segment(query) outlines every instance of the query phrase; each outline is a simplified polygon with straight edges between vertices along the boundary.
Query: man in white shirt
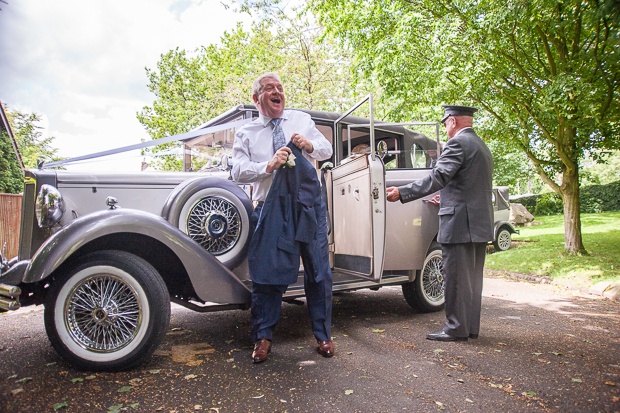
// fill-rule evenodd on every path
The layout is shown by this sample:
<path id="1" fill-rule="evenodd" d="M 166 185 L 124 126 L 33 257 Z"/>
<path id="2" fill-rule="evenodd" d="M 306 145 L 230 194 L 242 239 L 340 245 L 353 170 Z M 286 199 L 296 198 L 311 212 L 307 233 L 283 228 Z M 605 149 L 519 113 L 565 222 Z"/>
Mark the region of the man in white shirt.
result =
<path id="1" fill-rule="evenodd" d="M 262 75 L 255 80 L 252 87 L 252 97 L 259 111 L 259 117 L 236 132 L 233 148 L 233 180 L 240 183 L 253 183 L 252 199 L 257 205 L 252 216 L 253 223 L 257 222 L 264 202 L 271 186 L 276 171 L 286 163 L 291 150 L 284 145 L 291 141 L 301 150 L 304 157 L 311 161 L 329 159 L 334 151 L 329 141 L 320 133 L 309 115 L 299 111 L 285 109 L 285 96 L 279 75 L 270 72 Z M 265 361 L 271 349 L 272 333 L 279 319 L 282 296 L 289 285 L 274 284 L 266 280 L 253 280 L 252 295 L 252 338 L 255 344 L 252 358 L 255 363 Z M 319 345 L 317 351 L 325 357 L 331 357 L 335 349 L 331 337 L 331 306 L 332 280 L 329 268 L 327 230 L 327 224 L 324 219 L 319 228 L 321 252 L 326 276 L 318 282 L 305 281 L 306 298 L 312 320 L 313 332 Z"/>

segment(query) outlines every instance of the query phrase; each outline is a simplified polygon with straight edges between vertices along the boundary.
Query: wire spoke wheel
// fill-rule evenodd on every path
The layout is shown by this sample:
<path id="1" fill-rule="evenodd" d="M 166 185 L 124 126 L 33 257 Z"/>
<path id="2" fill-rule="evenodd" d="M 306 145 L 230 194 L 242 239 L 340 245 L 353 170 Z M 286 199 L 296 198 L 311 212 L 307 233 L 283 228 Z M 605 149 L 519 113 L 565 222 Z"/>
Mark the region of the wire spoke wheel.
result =
<path id="1" fill-rule="evenodd" d="M 402 284 L 402 288 L 403 294 L 408 304 L 414 309 L 421 312 L 432 312 L 442 310 L 445 306 L 445 281 L 442 254 L 441 246 L 434 242 L 429 249 L 425 259 L 423 268 L 417 272 L 415 280 Z"/>
<path id="2" fill-rule="evenodd" d="M 105 274 L 98 274 L 85 279 L 73 289 L 67 297 L 65 310 L 66 318 L 66 327 L 73 339 L 82 347 L 91 351 L 106 352 L 113 352 L 122 348 L 132 341 L 140 327 L 142 322 L 141 316 L 142 310 L 136 291 L 119 277 Z"/>
<path id="3" fill-rule="evenodd" d="M 152 354 L 165 336 L 169 324 L 170 312 L 170 300 L 166 284 L 155 268 L 144 259 L 124 251 L 104 250 L 90 253 L 75 259 L 70 267 L 57 275 L 47 295 L 44 314 L 46 331 L 52 345 L 60 355 L 77 368 L 93 371 L 116 371 L 135 367 Z"/>
<path id="4" fill-rule="evenodd" d="M 239 240 L 242 232 L 242 220 L 239 211 L 235 205 L 227 199 L 219 196 L 209 196 L 198 200 L 192 207 L 188 215 L 187 222 L 187 234 L 204 248 L 216 256 L 224 254 L 233 248 Z"/>
<path id="5" fill-rule="evenodd" d="M 435 302 L 440 301 L 444 298 L 445 288 L 443 272 L 443 261 L 441 255 L 434 255 L 427 261 L 423 270 L 422 279 L 423 290 L 428 299 Z"/>

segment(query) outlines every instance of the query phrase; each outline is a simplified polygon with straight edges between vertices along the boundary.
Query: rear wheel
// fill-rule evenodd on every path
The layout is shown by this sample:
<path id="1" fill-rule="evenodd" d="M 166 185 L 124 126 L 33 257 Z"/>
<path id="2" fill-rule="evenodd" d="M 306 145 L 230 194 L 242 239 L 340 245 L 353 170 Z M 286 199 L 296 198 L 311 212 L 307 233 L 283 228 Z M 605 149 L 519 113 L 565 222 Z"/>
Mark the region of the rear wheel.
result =
<path id="1" fill-rule="evenodd" d="M 417 311 L 424 312 L 431 312 L 438 311 L 444 308 L 445 304 L 445 282 L 443 270 L 442 252 L 440 244 L 434 242 L 430 247 L 424 262 L 423 270 L 417 272 L 415 281 L 411 282 L 402 285 L 403 294 L 408 304 Z"/>
<path id="2" fill-rule="evenodd" d="M 492 241 L 494 246 L 497 251 L 505 251 L 509 249 L 511 245 L 511 234 L 509 230 L 502 226 L 498 232 L 496 240 Z"/>
<path id="3" fill-rule="evenodd" d="M 170 316 L 170 302 L 166 285 L 156 270 L 147 262 L 141 258 L 123 251 L 101 251 L 86 255 L 78 260 L 71 270 L 55 282 L 47 296 L 45 307 L 45 325 L 48 336 L 56 351 L 69 362 L 79 368 L 94 371 L 111 371 L 127 369 L 138 365 L 156 349 L 163 339 L 168 328 Z"/>

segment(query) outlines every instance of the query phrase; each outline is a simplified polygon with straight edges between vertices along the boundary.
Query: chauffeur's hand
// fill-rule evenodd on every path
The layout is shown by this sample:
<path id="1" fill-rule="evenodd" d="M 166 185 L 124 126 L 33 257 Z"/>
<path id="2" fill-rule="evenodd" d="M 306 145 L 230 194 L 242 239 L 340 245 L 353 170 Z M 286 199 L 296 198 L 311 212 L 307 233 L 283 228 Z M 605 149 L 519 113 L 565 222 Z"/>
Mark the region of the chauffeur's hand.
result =
<path id="1" fill-rule="evenodd" d="M 390 202 L 395 202 L 400 200 L 400 195 L 399 191 L 397 187 L 389 187 L 391 188 L 387 188 L 387 195 L 386 199 Z"/>
<path id="2" fill-rule="evenodd" d="M 266 172 L 270 173 L 277 169 L 281 166 L 287 162 L 288 155 L 292 153 L 291 149 L 287 147 L 283 147 L 277 151 L 274 155 L 271 160 L 269 160 L 267 165 Z"/>
<path id="3" fill-rule="evenodd" d="M 312 153 L 314 148 L 313 147 L 312 143 L 310 141 L 300 134 L 296 133 L 294 133 L 291 137 L 291 141 L 300 149 L 304 150 L 308 153 Z"/>

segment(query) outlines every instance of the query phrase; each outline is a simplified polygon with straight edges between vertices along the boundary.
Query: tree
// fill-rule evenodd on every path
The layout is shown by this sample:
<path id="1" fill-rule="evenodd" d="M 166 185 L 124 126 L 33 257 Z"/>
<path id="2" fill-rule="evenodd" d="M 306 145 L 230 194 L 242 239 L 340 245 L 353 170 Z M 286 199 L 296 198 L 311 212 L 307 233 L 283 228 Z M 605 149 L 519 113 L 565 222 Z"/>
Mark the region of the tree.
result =
<path id="1" fill-rule="evenodd" d="M 0 193 L 20 193 L 23 189 L 23 174 L 15 152 L 11 143 L 9 134 L 2 128 L 0 128 Z"/>
<path id="2" fill-rule="evenodd" d="M 580 162 L 586 153 L 595 153 L 595 149 L 618 147 L 620 104 L 618 85 L 620 73 L 619 9 L 610 6 L 611 2 L 572 0 L 509 1 L 485 0 L 474 2 L 459 0 L 354 0 L 314 0 L 310 3 L 331 36 L 342 41 L 352 51 L 357 69 L 378 81 L 392 101 L 391 115 L 395 118 L 408 118 L 414 115 L 438 118 L 438 103 L 473 104 L 483 109 L 477 128 L 483 138 L 503 140 L 522 151 L 532 163 L 541 179 L 563 198 L 564 208 L 565 250 L 570 253 L 585 253 L 581 232 L 579 189 Z M 427 108 L 432 106 L 436 108 L 434 113 Z"/>
<path id="3" fill-rule="evenodd" d="M 10 124 L 20 151 L 22 159 L 26 168 L 36 168 L 38 160 L 49 162 L 66 159 L 57 155 L 58 149 L 52 147 L 52 143 L 55 138 L 50 136 L 44 138 L 41 131 L 43 128 L 37 125 L 41 120 L 41 116 L 35 113 L 29 114 L 21 112 L 17 110 L 10 110 L 8 105 L 4 104 L 4 109 Z"/>
<path id="4" fill-rule="evenodd" d="M 204 46 L 193 52 L 176 49 L 162 55 L 155 70 L 146 69 L 149 80 L 149 89 L 156 97 L 152 106 L 145 107 L 137 116 L 154 140 L 185 132 L 241 103 L 253 103 L 250 96 L 252 83 L 255 78 L 266 71 L 276 71 L 282 76 L 287 91 L 287 106 L 323 110 L 337 110 L 346 107 L 359 98 L 352 88 L 347 55 L 342 55 L 331 41 L 318 42 L 323 30 L 300 14 L 292 18 L 282 15 L 277 19 L 269 18 L 261 19 L 255 23 L 250 31 L 244 31 L 240 25 L 234 30 L 223 34 L 220 45 Z M 159 169 L 178 169 L 182 166 L 178 155 L 163 155 L 154 164 Z M 153 154 L 179 144 L 169 144 L 152 148 Z"/>

